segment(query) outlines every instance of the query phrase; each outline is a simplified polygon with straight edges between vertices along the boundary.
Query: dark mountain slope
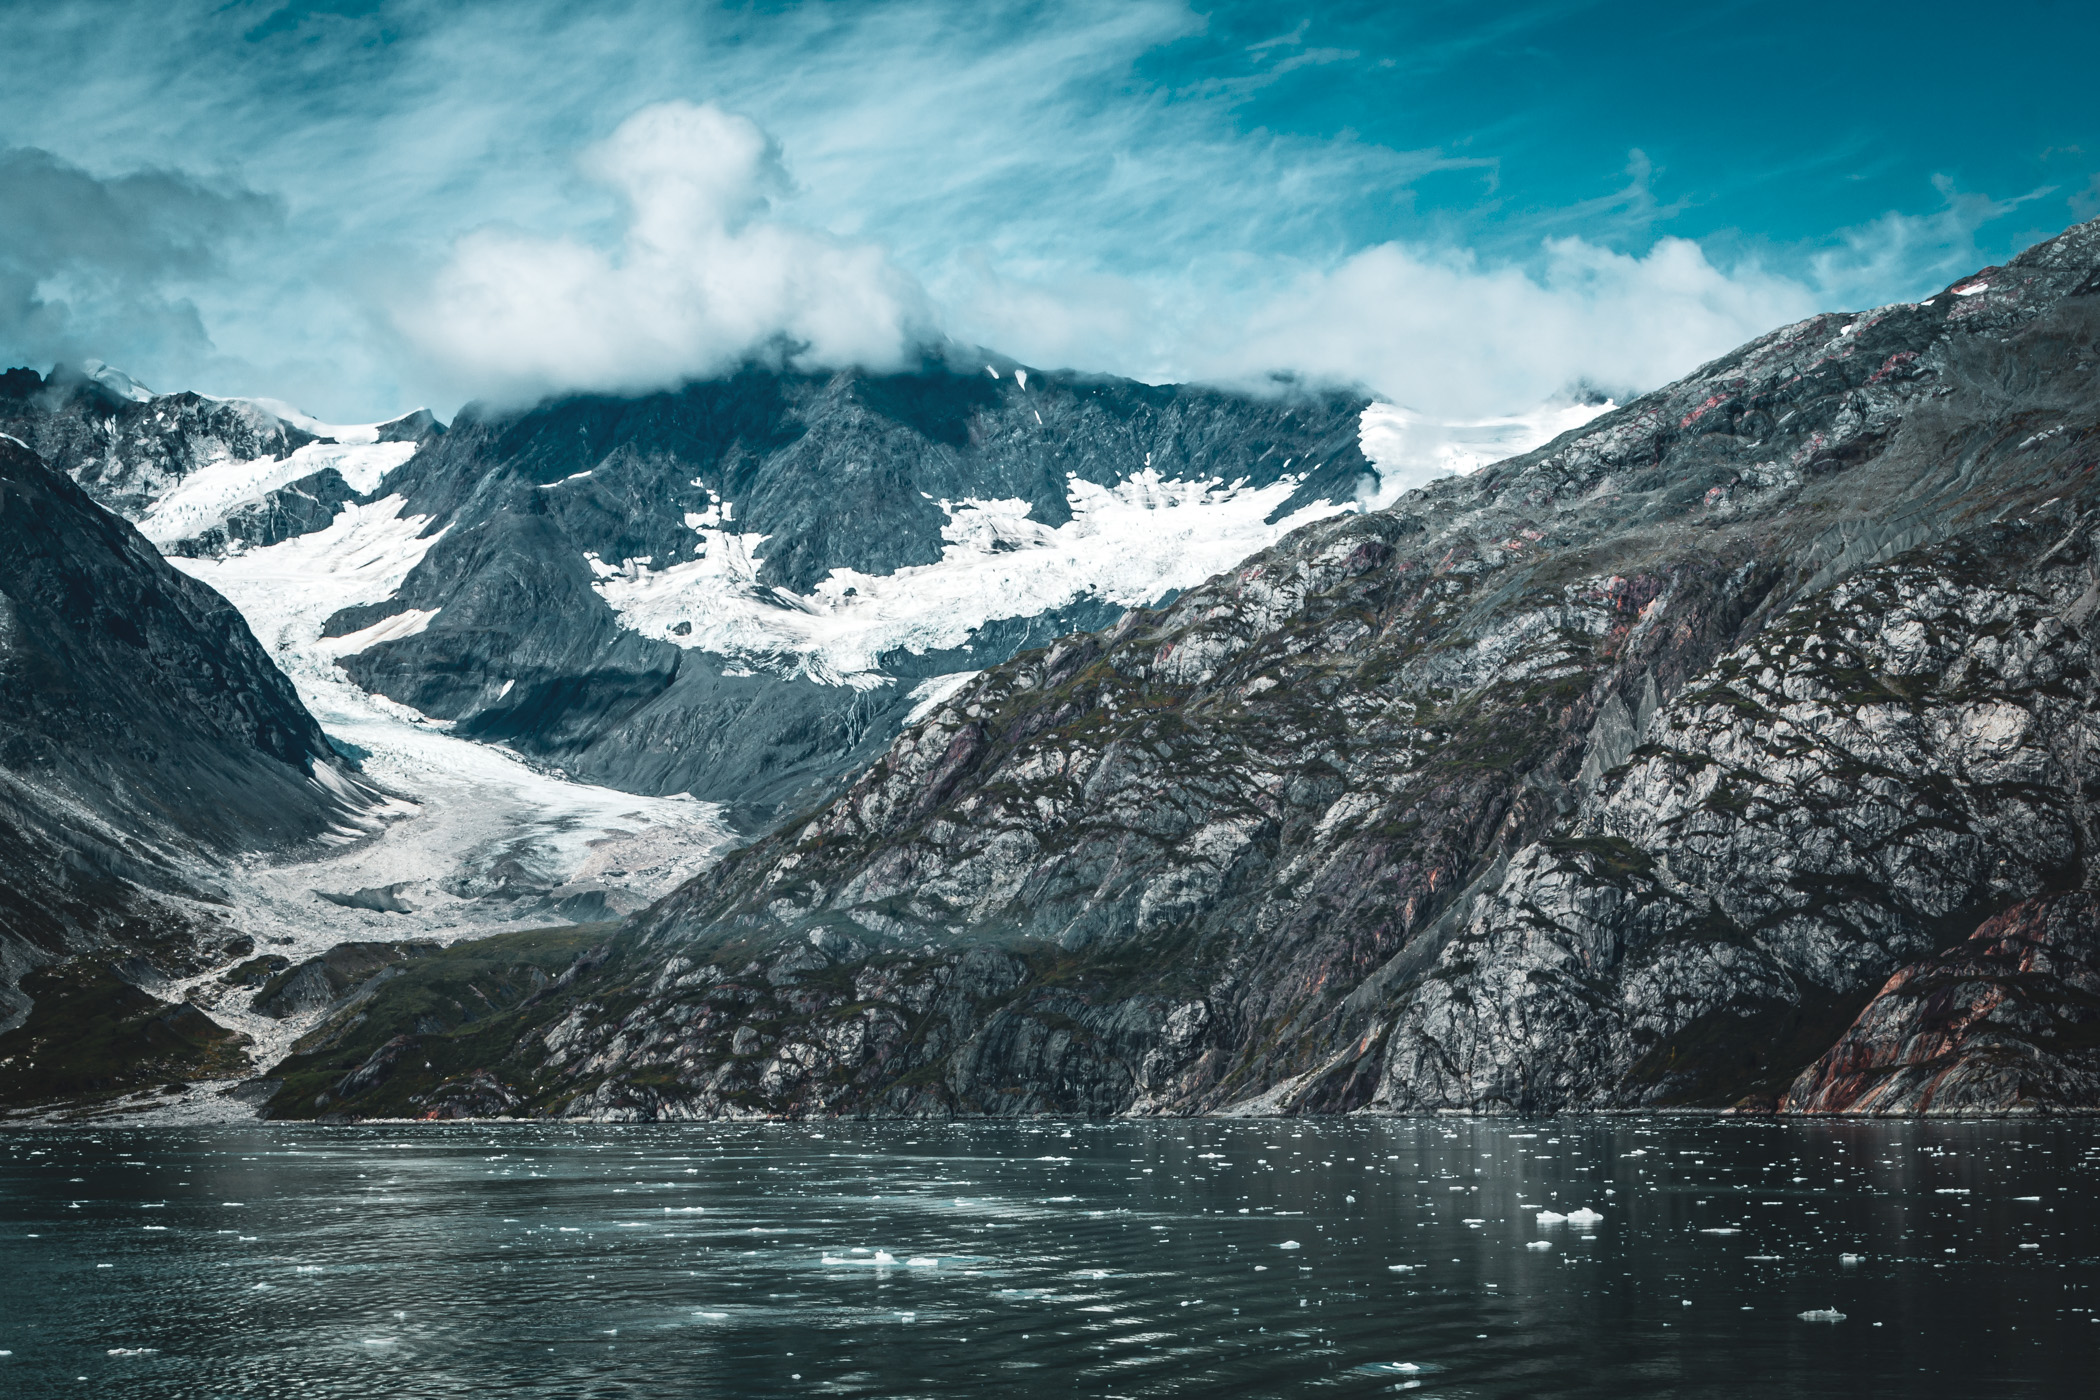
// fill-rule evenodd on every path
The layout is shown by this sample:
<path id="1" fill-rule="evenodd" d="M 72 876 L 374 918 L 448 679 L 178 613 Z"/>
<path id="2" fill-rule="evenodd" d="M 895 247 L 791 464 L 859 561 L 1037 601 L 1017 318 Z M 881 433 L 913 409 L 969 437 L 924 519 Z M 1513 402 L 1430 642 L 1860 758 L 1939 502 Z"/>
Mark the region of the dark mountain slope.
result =
<path id="1" fill-rule="evenodd" d="M 210 871 L 239 852 L 287 848 L 328 831 L 360 798 L 319 729 L 232 607 L 208 588 L 174 571 L 131 526 L 93 504 L 78 486 L 10 438 L 0 438 L 0 974 L 9 1002 L 2 1026 L 18 1018 L 24 1004 L 12 990 L 26 969 L 90 950 L 114 959 L 144 954 L 164 973 L 193 970 L 214 958 L 210 923 L 162 896 L 211 897 Z"/>
<path id="2" fill-rule="evenodd" d="M 837 802 L 745 850 L 642 916 L 563 987 L 513 1015 L 499 1072 L 543 1110 L 620 1117 L 735 1113 L 1320 1110 L 1771 1104 L 1900 966 L 1961 940 L 2019 900 L 2092 885 L 2093 618 L 2100 609 L 2100 225 L 2084 225 L 1924 302 L 1790 325 L 1532 454 L 1409 496 L 1390 511 L 1317 523 L 1174 603 L 991 670 L 897 741 Z"/>
<path id="3" fill-rule="evenodd" d="M 964 371 L 933 363 L 910 375 L 747 373 L 644 398 L 571 398 L 500 416 L 471 409 L 382 487 L 444 534 L 392 600 L 338 614 L 327 630 L 340 637 L 415 609 L 436 614 L 422 631 L 367 647 L 342 662 L 359 684 L 457 725 L 461 735 L 508 743 L 593 781 L 650 793 L 683 791 L 744 806 L 758 821 L 824 791 L 886 744 L 915 702 L 908 692 L 923 677 L 977 669 L 1063 634 L 1112 622 L 1124 609 L 1094 592 L 1047 607 L 1016 598 L 959 646 L 892 646 L 855 685 L 769 638 L 837 568 L 877 575 L 940 562 L 954 526 L 944 503 L 1021 499 L 1034 523 L 1053 528 L 1071 521 L 1074 481 L 1112 486 L 1148 469 L 1166 480 L 1216 478 L 1258 486 L 1303 477 L 1271 513 L 1275 519 L 1316 501 L 1349 502 L 1371 470 L 1356 444 L 1361 398 L 1299 394 L 1270 397 L 1022 371 L 1007 363 Z M 599 592 L 607 575 L 659 572 L 717 550 L 751 549 L 756 569 L 729 598 L 697 603 L 696 622 L 633 630 Z M 741 641 L 709 640 L 725 606 L 751 615 Z"/>

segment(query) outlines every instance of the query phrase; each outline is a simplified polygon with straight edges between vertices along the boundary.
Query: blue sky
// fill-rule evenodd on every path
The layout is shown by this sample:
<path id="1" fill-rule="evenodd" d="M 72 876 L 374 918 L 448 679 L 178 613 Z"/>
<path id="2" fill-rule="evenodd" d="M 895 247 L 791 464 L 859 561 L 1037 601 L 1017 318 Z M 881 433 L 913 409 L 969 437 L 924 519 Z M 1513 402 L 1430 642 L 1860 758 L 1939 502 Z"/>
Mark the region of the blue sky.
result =
<path id="1" fill-rule="evenodd" d="M 154 385 L 283 397 L 340 420 L 579 388 L 652 389 L 791 342 L 806 362 L 897 362 L 929 336 L 991 346 L 1026 362 L 1176 379 L 1252 380 L 1274 371 L 1358 384 L 1436 416 L 1517 412 L 1582 381 L 1615 392 L 1654 386 L 1758 332 L 1813 310 L 1910 298 L 2100 211 L 2100 105 L 2090 100 L 2100 9 L 2067 0 L 1976 6 L 1820 3 L 1192 5 L 1158 2 L 787 4 L 132 3 L 9 5 L 10 79 L 0 91 L 0 359 L 40 365 L 94 355 Z"/>

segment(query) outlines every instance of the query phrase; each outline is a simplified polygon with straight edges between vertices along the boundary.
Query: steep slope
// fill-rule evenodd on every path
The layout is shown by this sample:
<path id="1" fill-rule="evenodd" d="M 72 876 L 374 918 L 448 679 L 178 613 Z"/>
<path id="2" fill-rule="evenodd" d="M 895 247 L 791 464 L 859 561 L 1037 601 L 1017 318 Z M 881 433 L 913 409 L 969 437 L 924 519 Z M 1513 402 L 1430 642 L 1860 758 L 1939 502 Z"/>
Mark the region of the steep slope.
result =
<path id="1" fill-rule="evenodd" d="M 506 1014 L 505 1058 L 481 1067 L 539 1110 L 624 1118 L 766 1112 L 1110 1112 L 1772 1105 L 1900 967 L 1958 942 L 2019 901 L 2091 886 L 2092 625 L 2100 604 L 2094 469 L 2100 450 L 2100 224 L 2082 226 L 1924 301 L 1789 325 L 1527 456 L 1409 495 L 1391 510 L 1318 522 L 1173 603 L 985 672 L 898 740 L 835 803 L 739 853 L 636 920 L 561 986 Z"/>
<path id="2" fill-rule="evenodd" d="M 214 874 L 245 852 L 282 851 L 344 827 L 366 796 L 234 609 L 216 593 L 174 571 L 134 528 L 97 507 L 77 486 L 10 437 L 0 438 L 0 1028 L 14 1029 L 29 1007 L 16 987 L 29 969 L 80 954 L 129 964 L 130 980 L 160 981 L 223 961 L 234 938 L 212 914 Z"/>
<path id="3" fill-rule="evenodd" d="M 1785 1098 L 1787 1111 L 1809 1113 L 1943 1114 L 2090 1108 L 2100 1104 L 2100 904 L 2088 891 L 2028 900 L 1984 923 L 1969 940 L 1894 975 L 1835 1046 L 1798 1078 Z"/>
<path id="4" fill-rule="evenodd" d="M 743 806 L 756 822 L 826 789 L 890 740 L 935 677 L 964 674 L 1192 585 L 1305 520 L 1346 508 L 1372 474 L 1356 442 L 1363 400 L 1331 395 L 1251 396 L 1032 372 L 1009 363 L 955 369 L 930 361 L 920 373 L 808 375 L 757 370 L 640 399 L 574 398 L 503 416 L 470 411 L 385 485 L 436 541 L 392 598 L 333 618 L 347 672 L 368 689 L 594 780 L 640 792 L 686 792 Z"/>

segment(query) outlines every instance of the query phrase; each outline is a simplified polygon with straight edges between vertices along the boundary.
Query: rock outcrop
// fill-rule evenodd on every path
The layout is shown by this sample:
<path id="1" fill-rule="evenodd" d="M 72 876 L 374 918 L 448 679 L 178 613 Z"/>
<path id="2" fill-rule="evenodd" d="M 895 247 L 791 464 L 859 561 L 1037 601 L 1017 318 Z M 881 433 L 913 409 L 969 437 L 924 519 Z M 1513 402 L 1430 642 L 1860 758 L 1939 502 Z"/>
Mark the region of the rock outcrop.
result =
<path id="1" fill-rule="evenodd" d="M 1895 973 L 1833 1047 L 1795 1081 L 1782 1105 L 1788 1112 L 1904 1115 L 2015 1111 L 2100 1110 L 2100 898 L 2083 891 L 2028 900 L 1985 922 L 1967 941 Z"/>

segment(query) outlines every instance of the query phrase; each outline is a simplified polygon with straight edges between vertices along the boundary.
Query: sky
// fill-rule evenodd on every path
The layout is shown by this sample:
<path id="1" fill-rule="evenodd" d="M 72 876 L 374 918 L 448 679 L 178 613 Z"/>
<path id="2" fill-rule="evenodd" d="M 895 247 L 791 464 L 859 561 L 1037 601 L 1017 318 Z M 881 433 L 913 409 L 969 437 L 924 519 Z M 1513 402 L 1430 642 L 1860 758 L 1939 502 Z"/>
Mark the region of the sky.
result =
<path id="1" fill-rule="evenodd" d="M 1913 298 L 2100 212 L 2100 104 L 2091 100 L 2100 8 L 2080 0 L 1937 3 L 1440 3 L 1191 5 L 1172 0 L 754 4 L 373 0 L 318 4 L 3 0 L 10 58 L 0 97 L 0 360 L 39 367 L 100 358 L 158 389 L 273 396 L 340 423 L 574 391 L 647 392 L 759 359 L 809 366 L 909 367 L 930 345 L 985 346 L 1027 364 L 1174 381 L 1349 384 L 1433 418 L 1528 413 L 1568 394 L 1651 389 L 1769 328 L 1812 313 Z"/>

